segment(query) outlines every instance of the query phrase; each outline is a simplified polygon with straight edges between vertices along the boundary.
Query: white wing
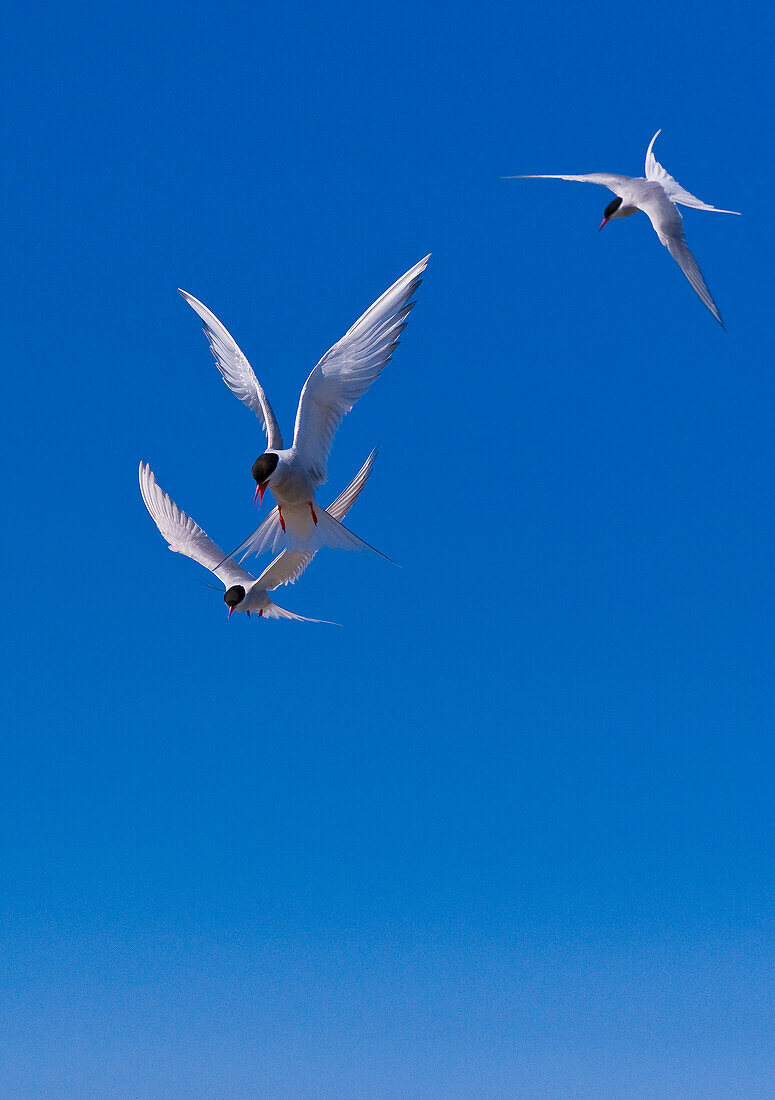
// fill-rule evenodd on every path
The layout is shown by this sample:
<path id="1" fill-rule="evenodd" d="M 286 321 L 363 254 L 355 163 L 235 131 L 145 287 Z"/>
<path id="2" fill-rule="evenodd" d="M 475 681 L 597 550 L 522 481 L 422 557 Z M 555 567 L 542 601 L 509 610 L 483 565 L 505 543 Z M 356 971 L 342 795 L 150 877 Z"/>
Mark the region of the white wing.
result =
<path id="1" fill-rule="evenodd" d="M 340 522 L 342 522 L 364 487 L 370 475 L 377 456 L 377 447 L 371 453 L 353 480 L 333 502 L 327 509 L 328 513 Z"/>
<path id="2" fill-rule="evenodd" d="M 690 284 L 702 301 L 722 327 L 725 328 L 724 322 L 705 282 L 698 264 L 687 246 L 683 232 L 670 238 L 664 242 L 670 253 L 678 263 Z"/>
<path id="3" fill-rule="evenodd" d="M 294 447 L 314 486 L 323 483 L 327 477 L 326 466 L 334 435 L 342 418 L 375 380 L 389 360 L 414 303 L 410 301 L 430 256 L 426 256 L 388 289 L 323 357 L 310 374 L 301 393 L 295 424 Z"/>
<path id="4" fill-rule="evenodd" d="M 270 449 L 282 450 L 282 438 L 272 408 L 247 359 L 229 332 L 208 308 L 187 292 L 179 290 L 180 294 L 204 322 L 204 329 L 218 368 L 226 384 L 240 401 L 252 409 L 264 427 Z"/>
<path id="5" fill-rule="evenodd" d="M 270 592 L 279 586 L 295 583 L 314 558 L 316 551 L 292 550 L 285 550 L 271 562 L 258 579 L 259 586 Z M 350 484 L 346 488 L 327 509 L 330 515 L 341 522 L 347 514 L 365 485 L 371 473 L 377 452 L 375 448 Z"/>
<path id="6" fill-rule="evenodd" d="M 501 177 L 505 179 L 558 179 L 579 182 L 586 182 L 604 186 L 616 194 L 622 186 L 628 184 L 632 181 L 632 177 L 605 173 L 594 173 L 582 175 L 552 175 L 540 174 Z"/>
<path id="7" fill-rule="evenodd" d="M 660 240 L 680 266 L 689 283 L 720 325 L 725 328 L 723 320 L 706 284 L 699 267 L 685 241 L 681 215 L 676 206 L 657 191 L 658 199 L 650 198 L 641 205 L 641 209 L 647 214 Z"/>
<path id="8" fill-rule="evenodd" d="M 657 137 L 661 132 L 660 128 L 653 137 L 647 149 L 645 164 L 646 179 L 659 183 L 663 188 L 672 202 L 696 209 L 734 214 L 739 214 L 739 212 L 720 209 L 705 203 L 687 191 L 672 177 L 666 171 L 653 155 L 653 146 Z"/>
<path id="9" fill-rule="evenodd" d="M 171 551 L 185 555 L 211 571 L 228 588 L 238 583 L 246 588 L 254 584 L 254 577 L 230 559 L 223 560 L 224 554 L 196 523 L 181 510 L 159 486 L 149 466 L 141 462 L 139 468 L 139 478 L 141 493 L 147 509 Z"/>
<path id="10" fill-rule="evenodd" d="M 269 619 L 283 619 L 325 624 L 328 625 L 341 625 L 328 621 L 304 617 L 289 611 L 271 602 L 262 611 L 263 617 Z"/>

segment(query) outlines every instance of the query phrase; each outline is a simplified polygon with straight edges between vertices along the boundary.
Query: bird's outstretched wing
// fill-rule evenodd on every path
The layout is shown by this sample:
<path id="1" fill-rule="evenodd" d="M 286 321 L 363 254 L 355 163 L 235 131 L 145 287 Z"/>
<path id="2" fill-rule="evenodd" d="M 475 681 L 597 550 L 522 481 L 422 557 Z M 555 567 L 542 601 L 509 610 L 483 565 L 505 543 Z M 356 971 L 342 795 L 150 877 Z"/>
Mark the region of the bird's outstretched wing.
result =
<path id="1" fill-rule="evenodd" d="M 720 209 L 704 202 L 687 191 L 671 176 L 655 158 L 653 154 L 653 144 L 661 132 L 661 128 L 654 135 L 648 147 L 645 162 L 645 173 L 648 180 L 659 183 L 663 188 L 672 202 L 696 209 L 739 215 L 739 212 Z"/>
<path id="2" fill-rule="evenodd" d="M 247 588 L 255 582 L 253 576 L 230 559 L 224 559 L 222 551 L 191 518 L 184 513 L 159 486 L 149 465 L 141 462 L 139 468 L 139 480 L 142 497 L 148 511 L 171 551 L 185 555 L 211 571 L 227 588 L 238 583 Z"/>
<path id="3" fill-rule="evenodd" d="M 723 320 L 706 284 L 698 264 L 686 244 L 681 215 L 676 206 L 658 193 L 656 197 L 643 202 L 640 207 L 648 216 L 659 239 L 679 265 L 690 284 L 701 300 L 721 326 L 725 328 Z"/>
<path id="4" fill-rule="evenodd" d="M 280 450 L 283 446 L 281 434 L 271 406 L 247 359 L 229 332 L 208 308 L 187 292 L 178 290 L 182 297 L 191 306 L 204 322 L 204 329 L 218 368 L 226 384 L 239 400 L 253 410 L 264 427 L 270 449 Z"/>
<path id="5" fill-rule="evenodd" d="M 426 256 L 391 286 L 320 360 L 309 376 L 302 390 L 296 416 L 294 436 L 294 447 L 313 485 L 321 484 L 327 480 L 327 461 L 334 435 L 343 417 L 375 380 L 389 360 L 413 305 L 411 300 L 430 256 Z"/>
<path id="6" fill-rule="evenodd" d="M 723 320 L 706 284 L 699 266 L 688 247 L 683 232 L 663 241 L 671 254 L 679 265 L 690 284 L 701 300 L 721 326 L 726 329 Z"/>
<path id="7" fill-rule="evenodd" d="M 279 586 L 295 583 L 314 558 L 316 550 L 285 550 L 270 563 L 258 579 L 258 584 L 269 592 Z M 370 475 L 377 453 L 376 447 L 368 457 L 356 476 L 346 488 L 327 509 L 328 513 L 340 522 L 344 519 L 365 485 Z"/>
<path id="8" fill-rule="evenodd" d="M 559 179 L 568 181 L 585 182 L 605 186 L 616 195 L 622 186 L 631 182 L 633 177 L 604 173 L 593 173 L 581 175 L 537 174 L 512 176 L 504 176 L 503 179 Z"/>

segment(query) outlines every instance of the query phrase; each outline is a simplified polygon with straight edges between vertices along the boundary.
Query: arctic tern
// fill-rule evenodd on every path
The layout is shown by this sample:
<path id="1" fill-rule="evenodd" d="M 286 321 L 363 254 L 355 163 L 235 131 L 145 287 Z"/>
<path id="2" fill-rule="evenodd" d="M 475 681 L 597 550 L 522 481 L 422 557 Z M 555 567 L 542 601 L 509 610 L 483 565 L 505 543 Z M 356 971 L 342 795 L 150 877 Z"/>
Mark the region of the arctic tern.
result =
<path id="1" fill-rule="evenodd" d="M 598 184 L 606 187 L 616 196 L 605 208 L 601 229 L 611 220 L 627 217 L 641 210 L 648 216 L 659 239 L 679 265 L 690 284 L 701 300 L 724 329 L 724 323 L 696 262 L 685 241 L 681 215 L 676 204 L 707 211 L 735 214 L 740 212 L 718 209 L 697 198 L 684 189 L 656 160 L 653 154 L 653 145 L 661 130 L 657 130 L 648 147 L 645 163 L 645 178 L 601 173 L 578 175 L 532 175 L 503 177 L 509 179 L 558 179 Z"/>
<path id="2" fill-rule="evenodd" d="M 343 417 L 375 380 L 389 360 L 413 306 L 412 298 L 428 262 L 428 255 L 394 283 L 320 360 L 305 382 L 298 405 L 292 446 L 285 449 L 273 410 L 248 361 L 230 333 L 208 308 L 184 290 L 179 292 L 204 322 L 204 329 L 221 375 L 232 392 L 255 413 L 266 431 L 268 447 L 254 462 L 251 472 L 256 483 L 255 498 L 260 503 L 267 488 L 271 489 L 278 506 L 233 554 L 243 552 L 243 557 L 286 546 L 310 550 L 325 546 L 346 549 L 374 549 L 342 525 L 338 518 L 316 504 L 315 489 L 327 480 L 327 462 L 336 430 Z"/>
<path id="3" fill-rule="evenodd" d="M 225 558 L 221 550 L 190 517 L 183 512 L 159 486 L 149 466 L 141 462 L 139 469 L 140 490 L 145 504 L 157 527 L 173 552 L 181 553 L 209 569 L 225 586 L 224 600 L 229 609 L 229 619 L 234 611 L 256 614 L 260 617 L 319 622 L 324 620 L 309 619 L 286 610 L 271 600 L 269 593 L 281 585 L 295 583 L 315 556 L 315 550 L 285 550 L 275 558 L 257 579 L 229 558 Z M 344 518 L 369 478 L 377 453 L 374 449 L 354 479 L 327 510 L 336 521 Z"/>

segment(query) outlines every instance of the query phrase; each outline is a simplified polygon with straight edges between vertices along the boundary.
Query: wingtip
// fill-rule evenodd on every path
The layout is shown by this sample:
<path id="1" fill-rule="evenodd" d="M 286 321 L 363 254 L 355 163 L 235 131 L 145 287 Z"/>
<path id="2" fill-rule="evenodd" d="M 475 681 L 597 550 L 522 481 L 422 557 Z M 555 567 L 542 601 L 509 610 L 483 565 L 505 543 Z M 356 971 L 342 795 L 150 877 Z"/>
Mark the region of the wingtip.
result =
<path id="1" fill-rule="evenodd" d="M 425 270 L 432 254 L 428 253 L 410 269 L 398 281 L 405 279 L 410 276 L 417 279 Z"/>
<path id="2" fill-rule="evenodd" d="M 657 138 L 661 134 L 662 130 L 660 127 L 656 132 L 651 139 L 648 146 L 646 155 L 647 167 L 647 173 L 648 171 L 648 163 L 649 157 L 653 156 L 653 146 Z"/>
<path id="3" fill-rule="evenodd" d="M 203 315 L 203 311 L 210 312 L 204 304 L 192 294 L 178 287 L 178 292 L 185 302 L 207 323 L 206 319 Z"/>

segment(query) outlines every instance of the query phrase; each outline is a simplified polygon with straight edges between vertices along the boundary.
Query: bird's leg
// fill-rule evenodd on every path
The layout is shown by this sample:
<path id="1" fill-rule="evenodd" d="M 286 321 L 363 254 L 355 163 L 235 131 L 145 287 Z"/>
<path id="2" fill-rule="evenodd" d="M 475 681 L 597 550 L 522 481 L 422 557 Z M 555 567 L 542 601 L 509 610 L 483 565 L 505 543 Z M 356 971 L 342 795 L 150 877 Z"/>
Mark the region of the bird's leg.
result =
<path id="1" fill-rule="evenodd" d="M 313 501 L 310 501 L 309 504 L 313 520 L 315 525 L 317 525 L 318 521 L 314 507 Z"/>
<path id="2" fill-rule="evenodd" d="M 280 505 L 278 505 L 278 509 L 280 524 L 283 532 L 287 531 L 286 530 L 286 526 L 282 514 L 282 510 Z"/>
<path id="3" fill-rule="evenodd" d="M 262 617 L 264 613 L 264 611 L 262 608 L 259 612 L 259 617 Z"/>
<path id="4" fill-rule="evenodd" d="M 249 618 L 251 613 L 249 609 L 246 613 Z"/>

